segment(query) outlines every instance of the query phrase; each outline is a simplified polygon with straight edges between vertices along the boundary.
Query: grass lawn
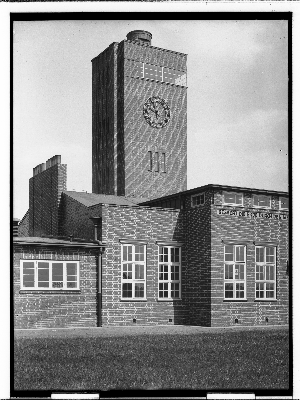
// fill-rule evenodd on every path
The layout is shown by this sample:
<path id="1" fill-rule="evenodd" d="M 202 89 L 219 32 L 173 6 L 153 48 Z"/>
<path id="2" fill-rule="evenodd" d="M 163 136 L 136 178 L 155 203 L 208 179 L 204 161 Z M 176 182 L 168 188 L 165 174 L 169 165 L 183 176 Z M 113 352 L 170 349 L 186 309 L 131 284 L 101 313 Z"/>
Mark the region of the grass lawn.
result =
<path id="1" fill-rule="evenodd" d="M 120 337 L 67 338 L 19 338 L 15 340 L 14 390 L 95 390 L 126 389 L 196 389 L 200 390 L 219 389 L 289 389 L 289 335 L 287 330 L 253 330 L 251 331 L 227 331 L 186 335 L 182 334 L 144 335 L 128 335 Z"/>

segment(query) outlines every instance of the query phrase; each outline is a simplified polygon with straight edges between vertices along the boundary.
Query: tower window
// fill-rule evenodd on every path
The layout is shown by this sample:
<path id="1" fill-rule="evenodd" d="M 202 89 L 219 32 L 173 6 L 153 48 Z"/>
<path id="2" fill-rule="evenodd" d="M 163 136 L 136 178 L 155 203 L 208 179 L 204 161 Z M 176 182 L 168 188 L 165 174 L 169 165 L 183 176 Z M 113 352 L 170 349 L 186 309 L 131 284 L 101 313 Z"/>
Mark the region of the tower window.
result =
<path id="1" fill-rule="evenodd" d="M 159 172 L 159 153 L 157 152 L 155 152 L 154 159 L 155 172 Z"/>
<path id="2" fill-rule="evenodd" d="M 152 151 L 148 151 L 148 171 L 152 171 L 153 166 L 152 163 Z"/>
<path id="3" fill-rule="evenodd" d="M 161 172 L 165 173 L 166 171 L 166 162 L 165 153 L 162 153 L 161 160 Z"/>

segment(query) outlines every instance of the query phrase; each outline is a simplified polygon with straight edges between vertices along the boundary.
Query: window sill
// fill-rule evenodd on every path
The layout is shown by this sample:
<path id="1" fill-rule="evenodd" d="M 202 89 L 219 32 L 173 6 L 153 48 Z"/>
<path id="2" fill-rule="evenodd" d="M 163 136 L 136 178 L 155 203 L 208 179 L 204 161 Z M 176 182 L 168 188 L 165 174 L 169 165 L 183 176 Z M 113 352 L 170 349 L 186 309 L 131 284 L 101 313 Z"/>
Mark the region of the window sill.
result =
<path id="1" fill-rule="evenodd" d="M 223 299 L 223 302 L 246 302 L 249 300 L 247 299 Z"/>
<path id="2" fill-rule="evenodd" d="M 226 207 L 233 207 L 240 208 L 244 208 L 244 205 L 238 204 L 222 203 L 221 206 Z"/>
<path id="3" fill-rule="evenodd" d="M 276 302 L 279 300 L 275 299 L 255 299 L 254 302 Z"/>
<path id="4" fill-rule="evenodd" d="M 122 298 L 121 297 L 120 302 L 147 302 L 147 299 L 139 299 L 133 298 L 135 299 L 131 298 Z"/>
<path id="5" fill-rule="evenodd" d="M 40 294 L 38 293 L 49 294 L 66 294 L 81 293 L 81 290 L 79 289 L 58 289 L 56 290 L 52 289 L 46 290 L 48 289 L 23 289 L 19 290 L 20 295 L 21 294 L 26 293 L 35 293 Z"/>
<path id="6" fill-rule="evenodd" d="M 158 302 L 167 302 L 180 301 L 183 299 L 181 298 L 159 298 L 155 300 Z"/>

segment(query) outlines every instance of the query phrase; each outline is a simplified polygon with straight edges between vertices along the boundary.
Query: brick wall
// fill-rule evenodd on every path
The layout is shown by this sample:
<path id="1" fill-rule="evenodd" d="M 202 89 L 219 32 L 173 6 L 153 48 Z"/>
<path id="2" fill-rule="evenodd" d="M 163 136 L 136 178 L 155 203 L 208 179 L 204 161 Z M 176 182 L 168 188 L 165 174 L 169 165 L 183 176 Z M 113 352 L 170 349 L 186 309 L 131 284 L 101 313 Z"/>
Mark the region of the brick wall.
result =
<path id="1" fill-rule="evenodd" d="M 131 77 L 130 65 L 124 67 L 124 157 L 125 179 L 125 195 L 150 198 L 156 198 L 186 190 L 187 180 L 187 88 L 152 80 Z M 186 55 L 166 50 L 125 41 L 124 46 L 124 61 L 131 60 L 141 61 L 151 64 L 184 70 L 186 73 Z M 171 115 L 169 123 L 164 127 L 159 129 L 151 127 L 143 117 L 143 106 L 147 99 L 153 96 L 157 96 L 162 98 L 169 104 Z M 148 151 L 157 152 L 166 154 L 166 173 L 161 172 L 149 171 Z"/>
<path id="2" fill-rule="evenodd" d="M 187 88 L 147 79 L 133 78 L 127 60 L 142 61 L 176 69 L 186 72 L 186 55 L 150 46 L 146 46 L 128 41 L 124 41 L 119 44 L 114 43 L 97 57 L 93 61 L 93 192 L 111 194 L 153 198 L 186 190 L 187 180 Z M 150 96 L 160 96 L 168 102 L 171 110 L 171 119 L 166 127 L 159 129 L 153 128 L 148 125 L 143 116 L 143 105 Z M 166 153 L 167 173 L 152 173 L 148 171 L 148 151 Z"/>
<path id="3" fill-rule="evenodd" d="M 211 255 L 211 205 L 213 197 L 213 191 L 198 191 L 205 194 L 205 204 L 193 208 L 191 205 L 191 196 L 186 196 L 184 204 L 185 212 L 184 210 L 185 222 L 186 264 L 188 269 L 187 280 L 186 300 L 189 313 L 189 324 L 193 325 L 210 326 L 211 322 Z"/>
<path id="4" fill-rule="evenodd" d="M 30 178 L 29 184 L 29 236 L 56 235 L 58 234 L 58 221 L 59 217 L 58 208 L 62 191 L 66 190 L 67 174 L 67 166 L 63 164 L 57 164 Z"/>
<path id="5" fill-rule="evenodd" d="M 235 324 L 235 319 L 238 318 L 238 324 L 245 325 L 287 324 L 289 312 L 289 279 L 287 273 L 288 248 L 289 244 L 288 219 L 278 220 L 270 218 L 260 217 L 252 218 L 245 216 L 218 215 L 217 209 L 224 209 L 255 212 L 265 212 L 280 215 L 288 215 L 287 211 L 278 211 L 279 200 L 277 196 L 272 197 L 272 210 L 252 209 L 251 193 L 244 193 L 244 207 L 230 207 L 222 206 L 222 192 L 218 190 L 215 194 L 215 203 L 212 207 L 211 227 L 212 237 L 212 253 L 211 264 L 212 286 L 212 326 L 226 326 Z M 247 293 L 247 302 L 229 301 L 224 301 L 224 269 L 223 265 L 224 255 L 224 245 L 221 240 L 239 239 L 247 241 L 246 277 Z M 255 301 L 255 247 L 254 242 L 277 242 L 277 301 Z"/>
<path id="6" fill-rule="evenodd" d="M 13 273 L 14 275 L 14 327 L 19 329 L 32 328 L 52 328 L 56 327 L 97 326 L 97 260 L 98 256 L 96 250 L 53 247 L 44 246 L 42 247 L 23 245 L 14 245 Z M 80 260 L 80 291 L 20 291 L 20 259 L 39 259 L 62 260 Z"/>
<path id="7" fill-rule="evenodd" d="M 112 43 L 108 48 L 97 57 L 92 60 L 92 189 L 93 193 L 110 194 L 115 194 L 115 156 L 116 152 L 115 145 L 117 101 L 116 92 L 117 70 L 116 72 L 117 43 Z"/>
<path id="8" fill-rule="evenodd" d="M 67 194 L 63 193 L 61 197 L 61 200 L 59 208 L 60 219 L 59 226 L 60 227 L 59 234 L 62 236 L 68 236 L 73 235 L 74 238 L 81 238 L 87 240 L 94 240 L 94 225 L 90 217 L 101 217 L 102 209 L 101 203 L 94 206 L 88 207 L 77 201 L 73 199 L 69 196 Z M 98 229 L 98 240 L 101 240 L 101 229 Z"/>
<path id="9" fill-rule="evenodd" d="M 186 307 L 182 300 L 166 301 L 158 301 L 158 247 L 156 240 L 183 242 L 183 225 L 179 210 L 172 210 L 154 209 L 139 207 L 103 206 L 103 241 L 108 244 L 103 256 L 102 291 L 102 321 L 103 325 L 132 325 L 135 317 L 137 325 L 145 325 L 170 324 L 169 319 L 173 319 L 171 324 L 183 324 L 187 322 Z M 120 239 L 138 240 L 147 241 L 147 273 L 146 277 L 147 293 L 147 301 L 121 301 L 121 246 Z M 182 281 L 185 281 L 186 273 L 186 266 L 183 257 L 182 262 Z M 182 254 L 186 251 L 183 245 Z M 182 298 L 186 297 L 183 291 Z M 185 286 L 181 286 L 184 291 Z"/>

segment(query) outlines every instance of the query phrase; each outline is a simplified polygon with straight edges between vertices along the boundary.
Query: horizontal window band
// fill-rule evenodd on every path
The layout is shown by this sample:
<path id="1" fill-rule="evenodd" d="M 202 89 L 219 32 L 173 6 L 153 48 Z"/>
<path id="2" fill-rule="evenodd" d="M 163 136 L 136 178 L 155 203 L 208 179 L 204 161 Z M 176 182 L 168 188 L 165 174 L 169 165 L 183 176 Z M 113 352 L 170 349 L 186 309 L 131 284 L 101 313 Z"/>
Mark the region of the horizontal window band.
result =
<path id="1" fill-rule="evenodd" d="M 155 242 L 157 245 L 164 246 L 170 246 L 179 247 L 183 246 L 183 243 L 179 242 L 171 241 L 157 241 Z"/>
<path id="2" fill-rule="evenodd" d="M 133 239 L 132 240 L 126 239 L 119 239 L 119 241 L 121 244 L 125 244 L 140 245 L 147 245 L 148 243 L 149 242 L 141 240 Z"/>
<path id="3" fill-rule="evenodd" d="M 220 241 L 226 245 L 246 245 L 251 244 L 254 242 L 250 240 L 240 239 L 223 239 Z"/>

